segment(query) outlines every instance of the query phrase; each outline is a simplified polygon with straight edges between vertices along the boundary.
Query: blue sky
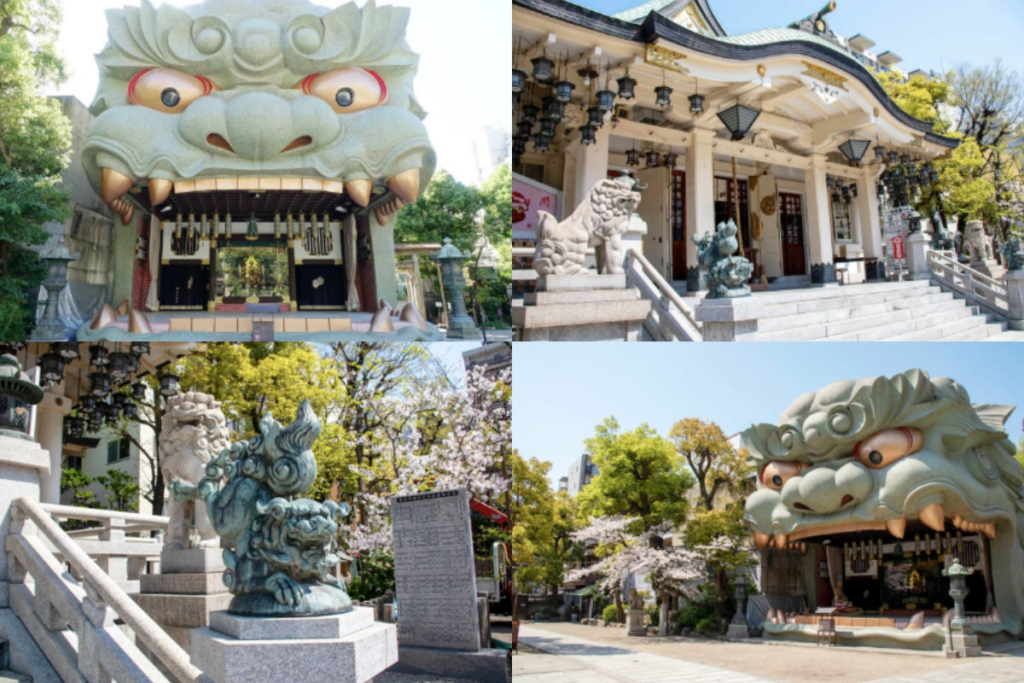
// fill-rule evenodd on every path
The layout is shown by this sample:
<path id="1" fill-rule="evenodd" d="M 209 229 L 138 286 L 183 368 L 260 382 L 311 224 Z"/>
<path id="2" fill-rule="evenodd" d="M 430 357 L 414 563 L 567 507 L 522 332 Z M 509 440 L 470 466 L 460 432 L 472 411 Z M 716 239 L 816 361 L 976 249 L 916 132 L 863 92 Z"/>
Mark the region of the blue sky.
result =
<path id="1" fill-rule="evenodd" d="M 838 0 L 838 9 L 829 15 L 829 23 L 835 31 L 847 37 L 861 33 L 875 41 L 877 53 L 890 49 L 905 60 L 899 65 L 909 71 L 919 68 L 941 72 L 962 61 L 978 64 L 990 63 L 1000 56 L 1006 65 L 1024 74 L 1024 45 L 1020 39 L 1024 27 L 1024 2 L 1017 0 Z M 825 0 L 709 0 L 709 4 L 726 32 L 732 35 L 764 28 L 785 26 L 816 11 L 825 5 Z M 578 4 L 609 15 L 640 4 L 642 0 L 573 0 Z"/>
<path id="2" fill-rule="evenodd" d="M 674 422 L 689 416 L 717 422 L 728 435 L 760 422 L 773 422 L 798 396 L 838 380 L 896 374 L 918 366 L 934 377 L 951 376 L 967 389 L 973 402 L 1020 406 L 1009 418 L 1006 429 L 1015 442 L 1021 437 L 1024 414 L 1024 351 L 1019 344 L 921 343 L 792 344 L 772 343 L 736 344 L 516 344 L 514 349 L 515 387 L 513 443 L 521 455 L 553 462 L 552 481 L 567 474 L 570 463 L 585 451 L 583 442 L 606 416 L 615 416 L 623 429 L 632 429 L 645 421 L 665 436 Z"/>

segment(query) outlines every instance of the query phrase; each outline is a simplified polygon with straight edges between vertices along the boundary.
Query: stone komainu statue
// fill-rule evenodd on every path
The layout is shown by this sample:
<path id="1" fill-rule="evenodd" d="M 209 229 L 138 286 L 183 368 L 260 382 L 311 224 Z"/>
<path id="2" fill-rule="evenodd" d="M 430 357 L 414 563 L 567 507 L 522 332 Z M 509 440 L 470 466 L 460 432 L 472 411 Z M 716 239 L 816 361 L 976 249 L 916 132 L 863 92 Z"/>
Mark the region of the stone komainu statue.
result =
<path id="1" fill-rule="evenodd" d="M 170 481 L 171 494 L 178 500 L 203 500 L 214 528 L 230 547 L 223 551 L 225 565 L 224 582 L 234 596 L 228 612 L 249 616 L 271 616 L 324 615 L 350 611 L 352 606 L 343 584 L 330 572 L 345 556 L 337 547 L 338 521 L 350 512 L 348 505 L 296 497 L 310 488 L 316 478 L 317 466 L 311 447 L 320 433 L 320 424 L 307 399 L 300 405 L 294 422 L 285 429 L 267 413 L 259 424 L 261 434 L 246 442 L 234 443 L 206 466 L 206 475 L 197 485 L 177 479 Z"/>
<path id="2" fill-rule="evenodd" d="M 191 391 L 168 399 L 159 437 L 160 465 L 165 482 L 169 482 L 176 478 L 192 484 L 204 479 L 207 463 L 231 444 L 224 414 L 220 408 L 221 404 L 208 394 Z M 180 549 L 189 547 L 189 533 L 194 509 L 197 530 L 200 536 L 199 547 L 216 548 L 221 544 L 204 507 L 189 500 L 176 500 L 172 497 L 169 502 L 170 519 L 165 545 L 166 549 Z"/>
<path id="3" fill-rule="evenodd" d="M 972 261 L 982 261 L 992 258 L 992 248 L 991 243 L 986 233 L 983 222 L 979 220 L 975 220 L 966 222 L 965 238 L 970 251 L 970 256 Z"/>
<path id="4" fill-rule="evenodd" d="M 747 296 L 751 293 L 747 282 L 751 276 L 753 267 L 749 260 L 742 257 L 732 256 L 738 249 L 737 227 L 731 218 L 728 222 L 720 223 L 715 233 L 706 233 L 700 237 L 692 238 L 698 249 L 698 261 L 700 268 L 708 274 L 709 299 Z"/>
<path id="5" fill-rule="evenodd" d="M 539 276 L 558 275 L 569 275 L 586 272 L 584 264 L 587 247 L 596 247 L 598 270 L 600 274 L 615 274 L 624 272 L 622 266 L 623 257 L 621 239 L 641 201 L 640 195 L 632 178 L 601 180 L 592 188 L 587 197 L 567 220 L 558 223 L 554 216 L 542 211 L 538 211 L 537 244 L 533 265 Z"/>

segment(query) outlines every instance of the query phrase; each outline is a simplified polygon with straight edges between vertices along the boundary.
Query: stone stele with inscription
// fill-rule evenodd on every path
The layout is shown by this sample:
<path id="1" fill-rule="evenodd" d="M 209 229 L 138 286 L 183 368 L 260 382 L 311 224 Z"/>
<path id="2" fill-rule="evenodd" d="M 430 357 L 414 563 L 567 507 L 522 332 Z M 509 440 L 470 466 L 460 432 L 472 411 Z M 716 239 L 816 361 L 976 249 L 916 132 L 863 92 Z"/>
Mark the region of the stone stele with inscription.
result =
<path id="1" fill-rule="evenodd" d="M 480 650 L 480 636 L 468 493 L 464 488 L 450 490 L 390 498 L 394 544 L 399 643 L 404 646 L 474 651 Z"/>

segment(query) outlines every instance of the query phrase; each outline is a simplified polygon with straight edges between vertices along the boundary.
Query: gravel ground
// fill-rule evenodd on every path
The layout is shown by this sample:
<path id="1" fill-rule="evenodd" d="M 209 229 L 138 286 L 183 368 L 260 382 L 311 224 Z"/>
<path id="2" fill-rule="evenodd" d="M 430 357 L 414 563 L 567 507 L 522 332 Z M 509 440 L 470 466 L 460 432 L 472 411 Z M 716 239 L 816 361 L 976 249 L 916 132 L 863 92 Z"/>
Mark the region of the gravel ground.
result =
<path id="1" fill-rule="evenodd" d="M 888 651 L 876 648 L 831 648 L 800 644 L 783 644 L 752 639 L 751 643 L 737 643 L 678 637 L 629 638 L 625 634 L 625 629 L 606 628 L 564 623 L 542 623 L 529 626 L 596 642 L 722 668 L 790 683 L 864 683 L 895 675 L 908 676 L 942 670 L 964 664 L 963 660 L 945 659 L 940 652 L 916 653 L 905 651 Z M 531 653 L 520 644 L 520 655 L 513 655 L 513 664 L 519 656 L 531 657 Z"/>

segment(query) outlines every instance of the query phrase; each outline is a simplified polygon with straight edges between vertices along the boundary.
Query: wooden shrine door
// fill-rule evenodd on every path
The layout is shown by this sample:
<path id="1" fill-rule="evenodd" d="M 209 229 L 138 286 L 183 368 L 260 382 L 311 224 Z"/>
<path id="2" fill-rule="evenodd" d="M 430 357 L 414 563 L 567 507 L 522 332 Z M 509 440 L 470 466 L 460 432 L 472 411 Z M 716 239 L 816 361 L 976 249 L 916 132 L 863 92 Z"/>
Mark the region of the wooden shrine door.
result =
<path id="1" fill-rule="evenodd" d="M 683 281 L 687 279 L 687 251 L 685 191 L 686 179 L 685 172 L 673 170 L 671 178 L 670 220 L 672 243 L 672 280 Z"/>
<path id="2" fill-rule="evenodd" d="M 797 275 L 807 275 L 805 256 L 801 196 L 796 194 L 779 193 L 779 204 L 780 229 L 782 246 L 783 276 Z"/>

